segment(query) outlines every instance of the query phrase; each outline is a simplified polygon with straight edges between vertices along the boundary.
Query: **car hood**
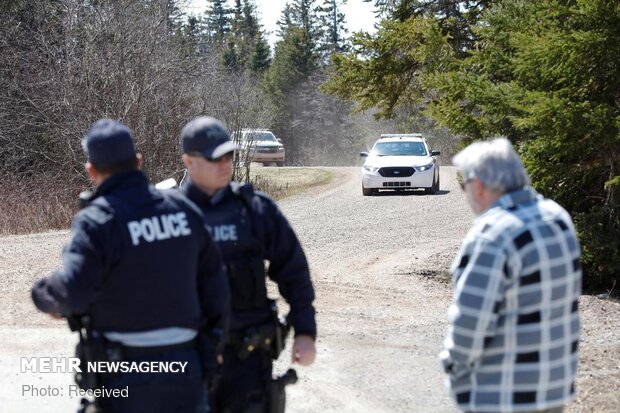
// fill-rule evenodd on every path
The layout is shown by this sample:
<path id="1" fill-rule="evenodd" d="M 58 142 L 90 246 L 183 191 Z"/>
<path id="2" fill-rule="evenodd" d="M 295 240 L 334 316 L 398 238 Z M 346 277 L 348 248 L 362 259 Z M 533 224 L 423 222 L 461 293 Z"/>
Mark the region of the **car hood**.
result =
<path id="1" fill-rule="evenodd" d="M 371 155 L 366 159 L 365 164 L 377 167 L 417 167 L 427 165 L 434 161 L 433 157 L 427 156 L 383 156 Z"/>
<path id="2" fill-rule="evenodd" d="M 264 141 L 257 141 L 252 143 L 252 146 L 263 148 L 278 148 L 283 147 L 283 144 L 279 143 L 280 142 Z"/>

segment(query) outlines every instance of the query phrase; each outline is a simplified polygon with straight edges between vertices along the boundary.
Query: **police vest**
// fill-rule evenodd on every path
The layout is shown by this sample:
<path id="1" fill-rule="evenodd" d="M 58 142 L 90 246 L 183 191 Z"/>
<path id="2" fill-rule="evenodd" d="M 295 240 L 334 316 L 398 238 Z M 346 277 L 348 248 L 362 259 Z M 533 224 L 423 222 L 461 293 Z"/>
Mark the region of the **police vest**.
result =
<path id="1" fill-rule="evenodd" d="M 199 230 L 203 227 L 200 215 L 194 213 L 171 195 L 157 192 L 145 185 L 134 187 L 98 197 L 92 202 L 90 207 L 106 211 L 114 216 L 114 225 L 108 234 L 102 234 L 103 247 L 109 249 L 114 261 L 104 278 L 99 297 L 90 307 L 89 311 L 95 330 L 104 331 L 133 332 L 172 326 L 196 328 L 202 324 L 202 313 L 199 296 L 196 291 L 196 271 L 202 236 Z"/>
<path id="2" fill-rule="evenodd" d="M 204 213 L 205 219 L 212 237 L 220 249 L 227 267 L 231 290 L 233 310 L 241 310 L 264 309 L 268 304 L 266 285 L 266 278 L 263 248 L 259 236 L 259 222 L 253 207 L 254 193 L 250 185 L 233 188 L 234 202 L 224 202 L 222 207 L 213 207 Z"/>

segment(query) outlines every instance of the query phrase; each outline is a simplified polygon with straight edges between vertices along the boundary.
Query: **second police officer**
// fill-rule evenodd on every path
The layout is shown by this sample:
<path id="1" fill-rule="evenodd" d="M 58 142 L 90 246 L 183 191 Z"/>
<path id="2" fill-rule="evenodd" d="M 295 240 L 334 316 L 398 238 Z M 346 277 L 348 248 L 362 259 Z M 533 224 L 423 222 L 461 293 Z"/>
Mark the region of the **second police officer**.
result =
<path id="1" fill-rule="evenodd" d="M 85 374 L 77 381 L 83 389 L 126 389 L 110 397 L 98 397 L 85 411 L 125 412 L 207 412 L 205 366 L 215 366 L 214 354 L 209 347 L 200 353 L 197 341 L 207 333 L 224 329 L 229 310 L 229 289 L 221 257 L 208 232 L 199 209 L 180 194 L 162 192 L 149 185 L 147 178 L 140 170 L 141 157 L 135 150 L 131 132 L 126 126 L 111 120 L 104 119 L 94 123 L 82 143 L 88 158 L 86 169 L 97 189 L 88 206 L 81 210 L 74 219 L 71 238 L 63 253 L 64 268 L 37 282 L 32 289 L 32 297 L 37 308 L 56 317 L 63 316 L 76 321 L 80 332 L 82 368 L 86 369 L 86 361 L 136 361 L 186 362 L 183 373 L 139 372 Z"/>
<path id="2" fill-rule="evenodd" d="M 292 228 L 272 199 L 262 192 L 255 192 L 250 184 L 242 185 L 231 180 L 233 172 L 233 155 L 238 146 L 231 141 L 228 131 L 220 121 L 209 117 L 199 117 L 188 123 L 181 132 L 182 157 L 190 180 L 183 187 L 184 193 L 201 208 L 214 240 L 220 248 L 228 269 L 232 300 L 231 325 L 220 378 L 212 391 L 212 403 L 217 413 L 263 413 L 278 401 L 268 400 L 269 387 L 272 383 L 272 360 L 279 354 L 282 332 L 276 324 L 275 305 L 267 296 L 266 275 L 277 284 L 280 292 L 290 306 L 289 320 L 295 332 L 292 354 L 293 362 L 303 365 L 312 365 L 316 354 L 315 345 L 316 329 L 314 304 L 314 291 L 305 254 Z M 268 260 L 268 272 L 264 270 Z"/>

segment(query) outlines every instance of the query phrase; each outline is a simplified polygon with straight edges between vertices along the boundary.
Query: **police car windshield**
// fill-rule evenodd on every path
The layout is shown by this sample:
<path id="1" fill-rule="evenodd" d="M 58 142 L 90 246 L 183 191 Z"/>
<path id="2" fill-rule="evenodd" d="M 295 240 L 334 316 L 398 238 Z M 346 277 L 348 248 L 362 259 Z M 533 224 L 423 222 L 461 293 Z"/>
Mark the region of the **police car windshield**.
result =
<path id="1" fill-rule="evenodd" d="M 372 153 L 378 156 L 427 156 L 427 152 L 423 142 L 407 141 L 392 141 L 390 142 L 377 142 L 373 149 Z"/>
<path id="2" fill-rule="evenodd" d="M 250 141 L 270 141 L 275 142 L 276 140 L 275 136 L 272 133 L 268 132 L 253 132 L 245 135 L 245 140 Z"/>

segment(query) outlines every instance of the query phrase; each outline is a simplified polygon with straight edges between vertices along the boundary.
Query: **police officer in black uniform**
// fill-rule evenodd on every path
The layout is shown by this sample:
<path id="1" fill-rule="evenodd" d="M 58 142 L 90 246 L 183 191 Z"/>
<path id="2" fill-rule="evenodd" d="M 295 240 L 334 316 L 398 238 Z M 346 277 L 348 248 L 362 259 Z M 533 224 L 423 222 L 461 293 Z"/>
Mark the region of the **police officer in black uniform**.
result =
<path id="1" fill-rule="evenodd" d="M 237 147 L 230 139 L 229 134 L 221 122 L 213 118 L 199 117 L 187 124 L 181 132 L 182 157 L 190 180 L 182 188 L 185 194 L 201 208 L 214 240 L 220 248 L 228 269 L 232 299 L 231 329 L 224 354 L 224 363 L 220 378 L 212 392 L 214 408 L 217 413 L 261 413 L 274 410 L 274 400 L 268 396 L 270 383 L 272 384 L 272 359 L 276 357 L 281 349 L 283 332 L 276 322 L 274 302 L 266 296 L 266 275 L 277 283 L 280 293 L 290 305 L 289 321 L 295 332 L 292 354 L 294 363 L 309 365 L 314 361 L 316 352 L 314 342 L 316 335 L 315 311 L 313 306 L 314 292 L 305 255 L 293 230 L 272 199 L 262 192 L 255 192 L 250 184 L 244 185 L 231 181 L 233 170 L 232 158 Z M 264 270 L 268 261 L 268 271 Z"/>
<path id="2" fill-rule="evenodd" d="M 154 361 L 187 363 L 181 373 L 133 372 L 96 375 L 95 380 L 88 380 L 88 388 L 126 389 L 125 394 L 117 397 L 100 397 L 86 411 L 125 412 L 207 412 L 205 366 L 214 366 L 215 352 L 201 352 L 213 358 L 199 357 L 198 337 L 212 337 L 212 345 L 222 333 L 229 317 L 230 293 L 222 259 L 205 226 L 201 212 L 180 193 L 162 192 L 149 185 L 146 176 L 140 171 L 141 155 L 136 153 L 131 132 L 126 126 L 114 121 L 103 119 L 92 125 L 82 143 L 88 158 L 86 169 L 97 189 L 88 206 L 81 210 L 74 219 L 71 238 L 63 253 L 63 269 L 37 282 L 32 289 L 32 298 L 38 309 L 49 314 L 85 321 L 78 329 L 88 328 L 88 340 L 82 343 L 80 354 L 91 361 L 124 361 L 133 362 Z"/>

